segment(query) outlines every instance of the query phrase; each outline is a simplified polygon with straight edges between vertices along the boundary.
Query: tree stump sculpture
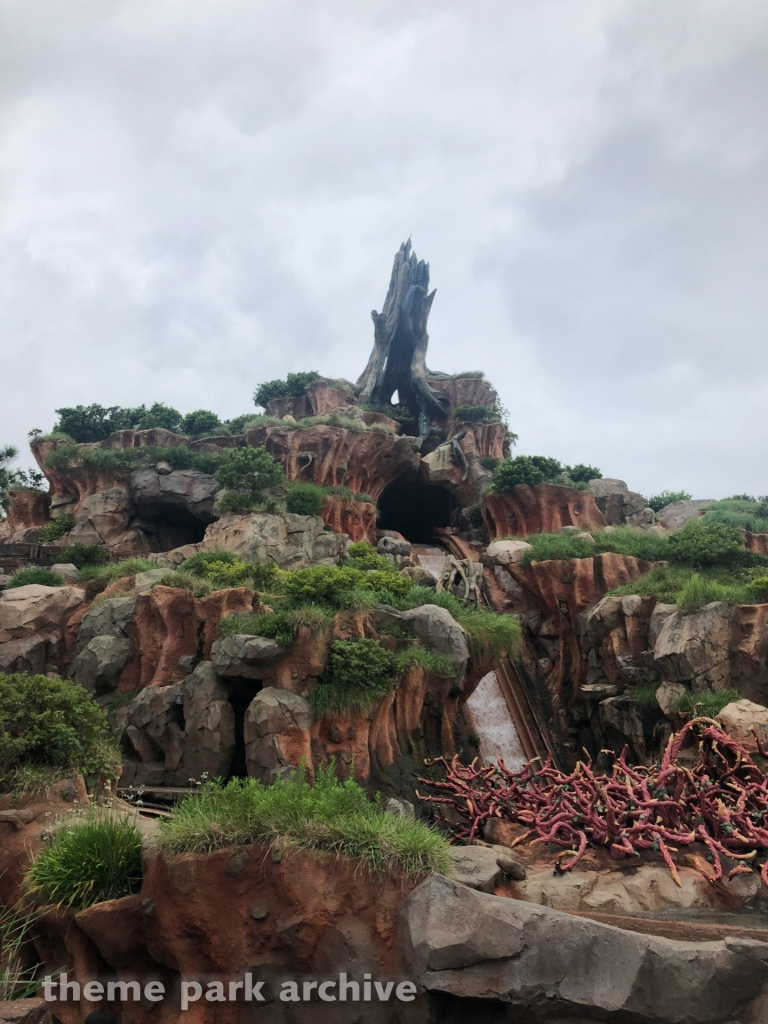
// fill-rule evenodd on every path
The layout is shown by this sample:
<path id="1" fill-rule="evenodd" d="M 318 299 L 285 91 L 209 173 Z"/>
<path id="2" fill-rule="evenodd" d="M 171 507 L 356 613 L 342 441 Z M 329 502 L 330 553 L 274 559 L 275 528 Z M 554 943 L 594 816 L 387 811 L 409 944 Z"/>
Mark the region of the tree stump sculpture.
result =
<path id="1" fill-rule="evenodd" d="M 389 286 L 382 312 L 372 311 L 374 326 L 374 347 L 365 370 L 357 382 L 355 390 L 361 403 L 390 404 L 394 393 L 398 392 L 400 405 L 406 407 L 418 421 L 420 434 L 426 434 L 432 417 L 445 418 L 449 405 L 447 397 L 430 387 L 428 380 L 450 379 L 448 375 L 432 373 L 427 369 L 425 360 L 428 344 L 427 321 L 436 291 L 429 292 L 429 265 L 412 253 L 410 239 L 403 243 L 395 257 Z"/>

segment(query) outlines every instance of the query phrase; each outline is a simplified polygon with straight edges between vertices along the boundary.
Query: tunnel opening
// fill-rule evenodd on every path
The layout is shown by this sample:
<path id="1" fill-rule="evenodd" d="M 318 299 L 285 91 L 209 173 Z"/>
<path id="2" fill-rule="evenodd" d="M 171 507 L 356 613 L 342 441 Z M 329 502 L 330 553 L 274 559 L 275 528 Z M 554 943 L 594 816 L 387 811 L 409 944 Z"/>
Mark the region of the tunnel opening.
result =
<path id="1" fill-rule="evenodd" d="M 148 539 L 151 550 L 156 552 L 167 551 L 188 544 L 199 543 L 203 539 L 208 522 L 200 520 L 185 507 L 164 505 L 158 506 L 144 506 L 139 508 L 139 515 L 130 525 L 138 528 Z"/>
<path id="2" fill-rule="evenodd" d="M 379 528 L 397 531 L 410 542 L 417 543 L 429 540 L 436 528 L 447 527 L 451 525 L 451 517 L 458 504 L 455 498 L 445 489 L 438 486 L 425 484 L 418 481 L 398 482 L 393 484 L 385 490 L 378 502 L 380 511 Z"/>
<path id="3" fill-rule="evenodd" d="M 244 735 L 244 723 L 247 710 L 251 702 L 262 687 L 260 683 L 254 681 L 237 678 L 230 678 L 226 680 L 230 690 L 228 699 L 234 713 L 234 736 L 235 744 L 229 778 L 247 778 L 247 766 L 246 747 Z"/>

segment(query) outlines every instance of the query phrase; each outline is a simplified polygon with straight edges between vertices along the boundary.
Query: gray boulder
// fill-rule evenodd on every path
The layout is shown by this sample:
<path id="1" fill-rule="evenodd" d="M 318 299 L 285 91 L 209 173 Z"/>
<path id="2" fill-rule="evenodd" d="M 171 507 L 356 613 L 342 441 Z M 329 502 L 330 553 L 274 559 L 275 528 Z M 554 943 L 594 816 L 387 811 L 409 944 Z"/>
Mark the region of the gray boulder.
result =
<path id="1" fill-rule="evenodd" d="M 497 862 L 499 854 L 489 847 L 471 845 L 466 847 L 451 846 L 448 851 L 451 861 L 451 876 L 454 880 L 462 885 L 488 893 L 492 893 L 501 880 L 502 869 Z"/>
<path id="2" fill-rule="evenodd" d="M 136 470 L 131 474 L 129 486 L 132 499 L 140 515 L 155 516 L 164 509 L 172 508 L 183 509 L 200 522 L 210 523 L 213 518 L 213 507 L 217 493 L 222 489 L 218 481 L 212 476 L 193 469 L 165 471 L 167 467 L 160 463 L 161 469 L 151 468 Z"/>
<path id="3" fill-rule="evenodd" d="M 401 613 L 389 606 L 380 605 L 375 608 L 372 617 L 372 623 L 376 629 L 396 621 L 400 621 L 411 630 L 424 646 L 450 658 L 456 668 L 455 680 L 458 686 L 462 685 L 469 655 L 466 632 L 453 618 L 448 610 L 436 605 L 427 604 Z"/>
<path id="4" fill-rule="evenodd" d="M 673 502 L 667 505 L 656 514 L 656 521 L 662 525 L 668 532 L 679 532 L 690 519 L 699 517 L 707 505 L 711 504 L 711 499 L 694 499 Z"/>
<path id="5" fill-rule="evenodd" d="M 50 630 L 0 644 L 0 673 L 12 674 L 17 673 L 42 674 L 60 671 L 64 647 L 61 637 L 54 630 Z"/>
<path id="6" fill-rule="evenodd" d="M 763 1019 L 758 1015 L 768 987 L 768 944 L 736 938 L 700 943 L 674 941 L 624 930 L 529 903 L 480 893 L 435 874 L 414 890 L 405 901 L 402 913 L 406 938 L 406 954 L 416 980 L 430 992 L 489 1001 L 489 1009 L 505 1002 L 510 1009 L 509 1019 L 524 1019 L 531 1024 L 563 1017 L 611 1021 L 620 1024 L 706 1024 Z"/>
<path id="7" fill-rule="evenodd" d="M 147 687 L 141 690 L 131 704 L 110 715 L 110 723 L 115 731 L 123 731 L 133 753 L 123 763 L 122 785 L 137 785 L 187 786 L 190 779 L 199 779 L 204 775 L 211 778 L 229 773 L 235 746 L 235 729 L 234 712 L 228 698 L 228 689 L 219 679 L 210 663 L 206 662 L 199 665 L 183 682 L 164 687 Z"/>
<path id="8" fill-rule="evenodd" d="M 64 625 L 70 614 L 85 601 L 85 591 L 74 587 L 50 587 L 36 583 L 5 590 L 0 595 L 0 644 L 41 633 L 60 635 Z"/>
<path id="9" fill-rule="evenodd" d="M 115 486 L 88 496 L 81 501 L 75 513 L 76 525 L 66 538 L 69 543 L 100 544 L 116 550 L 130 548 L 135 551 L 148 551 L 145 537 L 138 531 L 129 530 L 129 523 L 136 511 L 129 495 L 123 487 Z"/>
<path id="10" fill-rule="evenodd" d="M 377 547 L 377 552 L 381 555 L 401 556 L 407 558 L 411 557 L 411 544 L 406 540 L 384 535 L 378 542 Z"/>
<path id="11" fill-rule="evenodd" d="M 237 634 L 215 641 L 211 649 L 211 663 L 218 674 L 224 676 L 233 676 L 251 679 L 261 679 L 264 675 L 264 668 L 284 654 L 286 649 L 272 639 L 258 636 Z"/>
<path id="12" fill-rule="evenodd" d="M 309 752 L 310 738 L 313 716 L 310 706 L 304 698 L 287 690 L 266 687 L 254 697 L 247 709 L 244 724 L 244 738 L 246 746 L 246 762 L 248 775 L 268 785 L 294 768 L 300 758 L 295 755 Z"/>
<path id="13" fill-rule="evenodd" d="M 120 674 L 131 656 L 133 645 L 129 639 L 105 635 L 94 637 L 76 656 L 71 665 L 69 675 L 72 680 L 89 691 L 98 695 L 114 690 L 118 683 Z"/>
<path id="14" fill-rule="evenodd" d="M 654 647 L 654 657 L 661 679 L 665 681 L 685 683 L 694 690 L 727 690 L 731 684 L 730 665 L 730 649 L 734 609 L 720 602 L 714 602 L 689 615 L 672 614 L 665 618 Z"/>
<path id="15" fill-rule="evenodd" d="M 130 595 L 100 601 L 87 612 L 79 625 L 77 637 L 77 653 L 82 652 L 95 637 L 113 637 L 121 639 L 128 638 L 129 628 L 135 616 L 138 602 L 137 595 Z"/>
<path id="16" fill-rule="evenodd" d="M 647 507 L 644 497 L 636 492 L 631 492 L 624 481 L 611 478 L 603 478 L 598 480 L 590 480 L 589 486 L 598 507 L 609 525 L 626 525 L 646 528 L 654 523 L 654 511 Z"/>

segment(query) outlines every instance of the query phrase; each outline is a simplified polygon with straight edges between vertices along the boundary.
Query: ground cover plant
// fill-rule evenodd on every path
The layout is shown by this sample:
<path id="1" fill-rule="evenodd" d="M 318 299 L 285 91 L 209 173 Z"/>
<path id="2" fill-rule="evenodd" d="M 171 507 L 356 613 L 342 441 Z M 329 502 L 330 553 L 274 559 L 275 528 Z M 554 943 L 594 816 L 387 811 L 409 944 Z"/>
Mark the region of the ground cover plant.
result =
<path id="1" fill-rule="evenodd" d="M 27 873 L 27 891 L 44 903 L 81 909 L 107 900 L 116 899 L 139 892 L 142 880 L 141 853 L 142 834 L 132 820 L 96 807 L 83 818 L 62 825 L 53 838 L 42 850 Z"/>
<path id="2" fill-rule="evenodd" d="M 707 847 L 713 866 L 712 883 L 724 877 L 723 857 L 736 862 L 726 877 L 759 870 L 763 883 L 768 886 L 768 779 L 742 745 L 727 736 L 714 720 L 696 717 L 671 738 L 660 764 L 629 767 L 623 756 L 615 757 L 609 773 L 596 775 L 590 762 L 579 762 L 572 773 L 557 770 L 549 759 L 532 761 L 513 773 L 501 761 L 487 768 L 439 758 L 429 764 L 441 767 L 445 779 L 418 779 L 434 792 L 417 798 L 449 811 L 438 816 L 454 839 L 470 844 L 493 815 L 526 827 L 520 841 L 527 839 L 553 844 L 563 850 L 556 861 L 559 873 L 573 869 L 590 846 L 605 849 L 616 861 L 643 851 L 659 851 L 676 882 L 680 884 L 672 853 L 697 841 Z M 678 763 L 678 754 L 691 733 L 698 742 L 697 759 L 693 769 Z"/>
<path id="3" fill-rule="evenodd" d="M 725 690 L 721 691 L 707 691 L 697 692 L 689 691 L 671 701 L 671 710 L 675 712 L 690 714 L 694 716 L 713 719 L 729 704 L 741 700 L 742 696 L 735 690 Z"/>
<path id="4" fill-rule="evenodd" d="M 11 589 L 28 585 L 35 584 L 52 587 L 60 587 L 65 585 L 64 577 L 54 571 L 43 568 L 31 567 L 18 570 L 11 577 L 7 585 L 7 589 Z"/>
<path id="5" fill-rule="evenodd" d="M 430 825 L 412 818 L 401 818 L 384 811 L 379 802 L 370 802 L 364 790 L 351 779 L 340 781 L 332 764 L 328 770 L 320 769 L 313 784 L 302 769 L 268 787 L 253 779 L 233 779 L 227 783 L 207 782 L 199 791 L 177 804 L 169 820 L 161 822 L 158 847 L 169 855 L 185 852 L 208 853 L 225 847 L 260 842 L 275 845 L 282 849 L 313 850 L 343 855 L 360 860 L 370 871 L 400 877 L 413 877 L 434 870 L 445 873 L 448 869 L 447 843 L 444 837 Z"/>
<path id="6" fill-rule="evenodd" d="M 305 387 L 321 379 L 320 374 L 316 371 L 303 372 L 288 374 L 286 378 L 269 381 L 257 385 L 254 394 L 254 402 L 256 406 L 265 407 L 272 399 L 288 397 L 299 397 L 303 395 Z"/>
<path id="7" fill-rule="evenodd" d="M 84 689 L 70 681 L 23 673 L 2 676 L 0 691 L 0 790 L 24 789 L 51 782 L 77 771 L 86 775 L 99 774 L 113 775 L 121 760 L 120 753 L 111 737 L 105 713 Z"/>

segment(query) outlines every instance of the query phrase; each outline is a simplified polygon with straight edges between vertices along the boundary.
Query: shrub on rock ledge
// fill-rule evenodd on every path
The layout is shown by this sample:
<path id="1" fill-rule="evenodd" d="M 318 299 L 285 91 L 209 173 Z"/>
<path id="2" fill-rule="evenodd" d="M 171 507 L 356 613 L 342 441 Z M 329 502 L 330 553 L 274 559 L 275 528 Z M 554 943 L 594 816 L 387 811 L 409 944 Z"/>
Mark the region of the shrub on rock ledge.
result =
<path id="1" fill-rule="evenodd" d="M 7 589 L 15 588 L 34 584 L 51 587 L 59 587 L 64 586 L 65 582 L 64 578 L 60 575 L 52 570 L 41 568 L 32 567 L 19 570 L 12 575 L 7 585 Z"/>

